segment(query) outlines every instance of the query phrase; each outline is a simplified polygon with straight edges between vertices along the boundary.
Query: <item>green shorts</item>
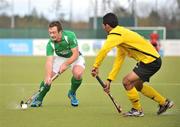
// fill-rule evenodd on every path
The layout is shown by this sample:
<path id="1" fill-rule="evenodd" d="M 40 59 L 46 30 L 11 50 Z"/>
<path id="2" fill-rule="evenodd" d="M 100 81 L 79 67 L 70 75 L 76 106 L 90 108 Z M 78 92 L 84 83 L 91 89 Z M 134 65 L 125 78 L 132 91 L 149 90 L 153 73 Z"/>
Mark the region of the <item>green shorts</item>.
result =
<path id="1" fill-rule="evenodd" d="M 147 82 L 145 81 L 149 82 L 151 76 L 153 75 L 160 69 L 161 65 L 162 61 L 161 63 L 161 58 L 157 58 L 156 60 L 150 63 L 146 64 L 142 62 L 137 63 L 136 66 L 137 67 L 134 67 L 133 71 L 137 74 L 142 81 Z"/>

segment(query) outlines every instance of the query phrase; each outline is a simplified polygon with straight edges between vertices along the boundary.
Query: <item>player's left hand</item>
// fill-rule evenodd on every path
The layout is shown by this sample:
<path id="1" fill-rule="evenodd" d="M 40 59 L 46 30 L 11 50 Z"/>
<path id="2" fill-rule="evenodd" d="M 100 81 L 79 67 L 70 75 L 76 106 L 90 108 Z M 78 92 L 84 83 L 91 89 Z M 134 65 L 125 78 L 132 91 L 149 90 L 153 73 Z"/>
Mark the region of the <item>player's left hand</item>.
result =
<path id="1" fill-rule="evenodd" d="M 93 67 L 91 71 L 91 75 L 94 77 L 96 77 L 97 76 L 99 72 L 98 68 Z"/>

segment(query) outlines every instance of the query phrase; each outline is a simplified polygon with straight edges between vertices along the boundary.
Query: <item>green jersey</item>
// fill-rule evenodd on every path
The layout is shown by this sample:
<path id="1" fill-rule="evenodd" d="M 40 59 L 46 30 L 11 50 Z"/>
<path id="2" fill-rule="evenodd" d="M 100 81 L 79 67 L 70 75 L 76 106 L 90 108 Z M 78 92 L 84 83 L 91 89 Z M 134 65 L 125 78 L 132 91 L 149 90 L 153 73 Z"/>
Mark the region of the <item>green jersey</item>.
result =
<path id="1" fill-rule="evenodd" d="M 60 44 L 59 42 L 55 42 L 51 39 L 50 38 L 46 48 L 46 55 L 49 56 L 53 56 L 55 55 L 63 57 L 68 58 L 72 56 L 72 52 L 71 49 L 76 47 L 78 46 L 77 39 L 74 32 L 68 31 L 63 30 L 62 33 L 62 38 Z"/>

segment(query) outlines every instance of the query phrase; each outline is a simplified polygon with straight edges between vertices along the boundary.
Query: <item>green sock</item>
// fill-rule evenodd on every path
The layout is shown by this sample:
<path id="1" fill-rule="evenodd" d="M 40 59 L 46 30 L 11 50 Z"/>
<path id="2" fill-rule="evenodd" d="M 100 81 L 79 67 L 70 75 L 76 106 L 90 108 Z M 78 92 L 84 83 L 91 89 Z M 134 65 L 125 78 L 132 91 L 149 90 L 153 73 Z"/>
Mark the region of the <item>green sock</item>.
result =
<path id="1" fill-rule="evenodd" d="M 39 88 L 43 87 L 44 85 L 44 81 L 42 81 Z"/>
<path id="2" fill-rule="evenodd" d="M 71 87 L 70 91 L 71 93 L 75 93 L 81 84 L 82 83 L 82 79 L 78 80 L 73 77 L 71 79 Z"/>
<path id="3" fill-rule="evenodd" d="M 38 97 L 37 100 L 42 101 L 43 101 L 43 99 L 47 93 L 50 89 L 51 85 L 46 85 L 43 80 L 40 85 L 40 92 Z"/>

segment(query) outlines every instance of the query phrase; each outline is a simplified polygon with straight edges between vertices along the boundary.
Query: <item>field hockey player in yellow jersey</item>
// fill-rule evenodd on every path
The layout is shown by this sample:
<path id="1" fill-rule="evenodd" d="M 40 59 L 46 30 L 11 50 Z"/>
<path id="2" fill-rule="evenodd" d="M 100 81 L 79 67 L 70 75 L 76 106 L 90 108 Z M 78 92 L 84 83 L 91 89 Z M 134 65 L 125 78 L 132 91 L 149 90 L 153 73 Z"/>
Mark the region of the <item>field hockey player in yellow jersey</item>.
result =
<path id="1" fill-rule="evenodd" d="M 153 100 L 159 104 L 159 108 L 157 112 L 158 116 L 164 112 L 168 109 L 172 107 L 174 104 L 172 101 L 163 96 L 157 91 L 149 85 L 148 84 L 147 82 L 149 82 L 151 76 L 152 76 L 160 69 L 161 65 L 161 60 L 160 56 L 153 46 L 150 43 L 137 33 L 118 25 L 118 20 L 115 14 L 111 13 L 107 13 L 103 18 L 103 29 L 108 33 L 107 38 L 104 44 L 97 55 L 97 56 L 93 65 L 91 73 L 94 77 L 98 74 L 99 70 L 98 69 L 109 51 L 116 47 L 117 51 L 117 54 L 111 71 L 105 82 L 106 88 L 105 86 L 104 91 L 108 93 L 110 90 L 110 85 L 113 80 L 115 80 L 116 77 L 121 68 L 121 67 L 126 56 L 130 57 L 137 61 L 137 63 L 133 70 L 124 77 L 122 83 L 126 91 L 128 97 L 132 104 L 132 106 L 131 110 L 123 114 L 125 116 L 144 116 L 143 110 L 141 105 L 139 96 L 138 91 L 140 92 L 147 97 L 148 97 Z"/>

